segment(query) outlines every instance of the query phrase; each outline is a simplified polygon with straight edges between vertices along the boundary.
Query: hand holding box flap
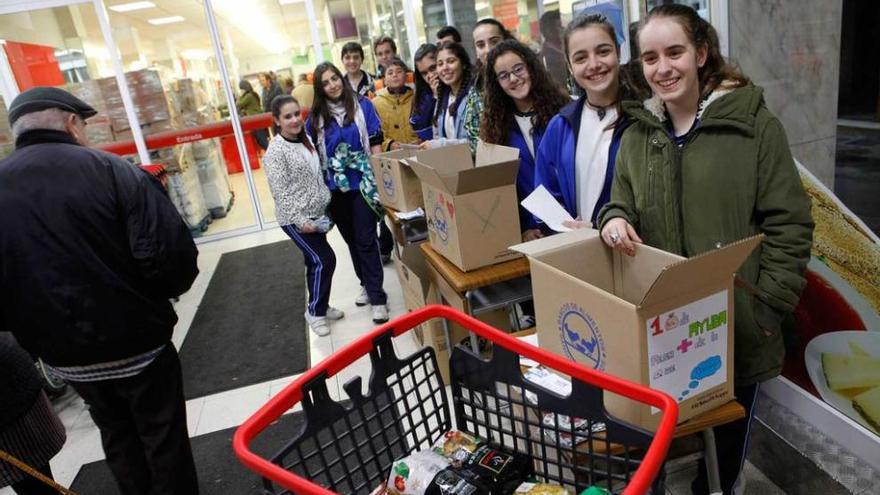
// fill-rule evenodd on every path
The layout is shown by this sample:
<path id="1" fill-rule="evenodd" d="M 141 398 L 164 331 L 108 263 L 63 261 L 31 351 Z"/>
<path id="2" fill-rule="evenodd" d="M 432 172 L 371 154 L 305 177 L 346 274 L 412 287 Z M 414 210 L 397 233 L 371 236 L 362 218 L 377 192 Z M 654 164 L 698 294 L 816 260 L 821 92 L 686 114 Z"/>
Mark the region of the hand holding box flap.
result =
<path id="1" fill-rule="evenodd" d="M 701 254 L 669 265 L 663 269 L 638 306 L 643 307 L 651 306 L 666 299 L 669 294 L 682 293 L 681 286 L 698 280 L 701 285 L 712 280 L 706 280 L 706 274 L 715 274 L 720 277 L 728 277 L 732 280 L 734 274 L 754 249 L 763 239 L 763 234 L 759 234 Z M 637 251 L 645 246 L 638 246 Z"/>

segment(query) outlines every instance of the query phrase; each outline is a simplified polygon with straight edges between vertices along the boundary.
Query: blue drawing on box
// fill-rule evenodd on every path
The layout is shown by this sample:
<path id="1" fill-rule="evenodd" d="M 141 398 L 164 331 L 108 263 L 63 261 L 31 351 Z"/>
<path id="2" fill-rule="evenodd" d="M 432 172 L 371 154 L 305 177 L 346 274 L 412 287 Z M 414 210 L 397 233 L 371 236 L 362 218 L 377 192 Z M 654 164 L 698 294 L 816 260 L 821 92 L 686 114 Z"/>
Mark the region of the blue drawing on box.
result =
<path id="1" fill-rule="evenodd" d="M 700 381 L 713 375 L 721 369 L 722 365 L 722 361 L 720 355 L 714 355 L 699 363 L 693 368 L 690 374 L 690 381 L 686 390 L 682 391 L 678 399 L 680 401 L 690 394 L 691 390 L 695 390 L 700 386 Z"/>
<path id="2" fill-rule="evenodd" d="M 382 170 L 382 182 L 384 190 L 389 197 L 393 198 L 395 195 L 395 186 L 393 178 L 388 170 Z"/>
<path id="3" fill-rule="evenodd" d="M 448 223 L 444 209 L 438 202 L 434 209 L 434 225 L 438 235 L 445 245 L 448 241 L 449 236 L 448 227 Z"/>
<path id="4" fill-rule="evenodd" d="M 584 358 L 591 364 L 593 369 L 604 370 L 605 362 L 605 353 L 604 342 L 596 322 L 578 305 L 571 303 L 562 306 L 559 313 L 558 322 L 558 327 L 560 331 L 560 341 L 564 352 L 571 360 L 580 360 Z"/>

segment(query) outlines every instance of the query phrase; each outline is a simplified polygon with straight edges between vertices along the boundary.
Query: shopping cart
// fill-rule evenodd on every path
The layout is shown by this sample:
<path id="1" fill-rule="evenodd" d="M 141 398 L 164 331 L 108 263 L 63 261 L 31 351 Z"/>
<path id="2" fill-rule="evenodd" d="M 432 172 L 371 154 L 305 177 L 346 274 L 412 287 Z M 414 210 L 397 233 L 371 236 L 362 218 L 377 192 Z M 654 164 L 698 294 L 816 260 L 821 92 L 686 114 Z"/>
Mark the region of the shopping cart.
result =
<path id="1" fill-rule="evenodd" d="M 432 306 L 405 315 L 378 327 L 313 367 L 275 396 L 237 429 L 233 439 L 233 449 L 243 464 L 263 477 L 264 493 L 330 494 L 369 493 L 384 482 L 393 461 L 417 450 L 426 449 L 453 427 L 488 440 L 493 447 L 532 456 L 536 475 L 547 482 L 563 485 L 578 492 L 593 484 L 626 495 L 663 492 L 663 465 L 677 419 L 677 403 L 664 393 L 587 368 L 523 342 L 447 306 Z M 426 347 L 405 358 L 397 358 L 391 340 L 432 318 L 446 318 L 470 330 L 494 344 L 490 357 L 477 355 L 467 346 L 457 345 L 451 354 L 450 377 L 455 425 L 451 421 L 449 402 L 433 348 Z M 663 413 L 655 434 L 617 420 L 606 413 L 602 400 L 606 391 L 658 408 Z M 253 452 L 251 441 L 300 402 L 302 409 L 299 427 L 268 459 Z M 571 378 L 571 394 L 563 397 L 524 378 L 520 365 L 524 357 Z M 340 403 L 331 398 L 326 382 L 363 356 L 368 356 L 372 367 L 366 394 L 362 392 L 361 377 L 355 377 L 343 386 L 348 398 Z"/>

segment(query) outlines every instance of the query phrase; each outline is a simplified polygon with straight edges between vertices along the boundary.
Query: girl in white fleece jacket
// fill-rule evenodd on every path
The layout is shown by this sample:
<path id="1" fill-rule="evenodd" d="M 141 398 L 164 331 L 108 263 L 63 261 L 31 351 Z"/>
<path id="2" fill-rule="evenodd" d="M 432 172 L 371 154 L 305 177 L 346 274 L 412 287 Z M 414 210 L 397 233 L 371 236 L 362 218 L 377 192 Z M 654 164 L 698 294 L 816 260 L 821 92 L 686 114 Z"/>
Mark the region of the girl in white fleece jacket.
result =
<path id="1" fill-rule="evenodd" d="M 263 161 L 272 195 L 276 205 L 276 217 L 281 227 L 303 253 L 307 271 L 309 302 L 305 317 L 312 331 L 319 336 L 328 335 L 330 331 L 327 320 L 338 320 L 344 316 L 342 311 L 329 306 L 331 283 L 336 263 L 335 255 L 326 238 L 326 233 L 333 227 L 325 212 L 331 195 L 323 179 L 319 157 L 316 150 L 307 134 L 299 103 L 290 95 L 280 95 L 270 103 L 275 127 L 275 136 L 270 142 Z"/>

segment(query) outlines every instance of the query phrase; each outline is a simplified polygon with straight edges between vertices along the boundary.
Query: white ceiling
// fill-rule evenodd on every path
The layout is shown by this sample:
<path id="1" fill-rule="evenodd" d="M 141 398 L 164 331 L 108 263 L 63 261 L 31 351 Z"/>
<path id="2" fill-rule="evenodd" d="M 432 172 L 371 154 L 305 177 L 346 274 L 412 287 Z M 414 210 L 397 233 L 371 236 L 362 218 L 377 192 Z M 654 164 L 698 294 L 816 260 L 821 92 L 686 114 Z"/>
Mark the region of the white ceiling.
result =
<path id="1" fill-rule="evenodd" d="M 267 53 L 269 47 L 275 47 L 277 51 L 311 45 L 307 15 L 303 3 L 280 5 L 277 0 L 213 0 L 213 4 L 222 43 L 230 43 L 232 52 L 239 58 Z M 177 50 L 192 49 L 210 51 L 211 47 L 203 3 L 196 0 L 151 0 L 157 7 L 122 13 L 109 10 L 111 24 L 117 32 L 130 27 L 135 28 L 142 44 L 162 45 L 169 40 Z M 184 17 L 185 22 L 156 26 L 146 22 L 151 19 L 176 15 Z M 324 7 L 324 0 L 315 0 L 316 12 L 321 12 Z M 107 1 L 107 7 L 128 2 L 121 0 Z"/>

